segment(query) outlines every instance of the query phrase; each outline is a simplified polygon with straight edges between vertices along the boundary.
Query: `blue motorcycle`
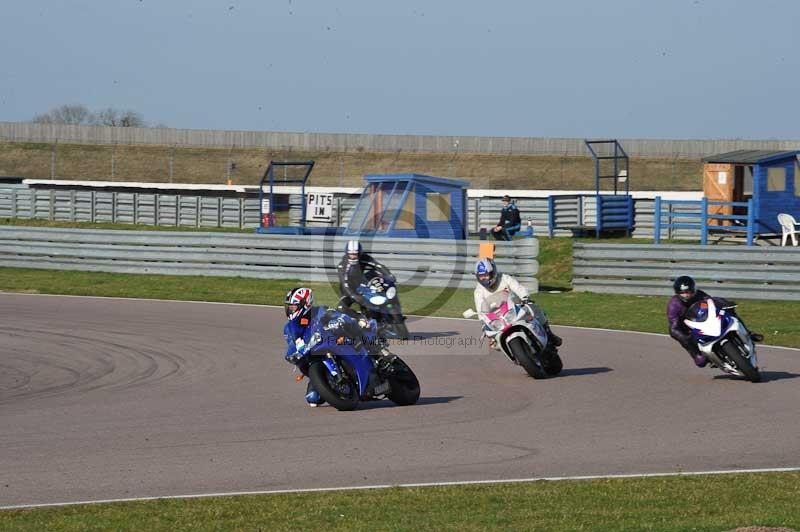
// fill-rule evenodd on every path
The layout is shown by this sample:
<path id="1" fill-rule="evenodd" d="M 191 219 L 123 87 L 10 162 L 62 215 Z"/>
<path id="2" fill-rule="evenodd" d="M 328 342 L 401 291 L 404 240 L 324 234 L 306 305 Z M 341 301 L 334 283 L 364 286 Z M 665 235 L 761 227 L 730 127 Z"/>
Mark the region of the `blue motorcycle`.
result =
<path id="1" fill-rule="evenodd" d="M 367 318 L 377 320 L 380 337 L 409 340 L 409 332 L 405 322 L 398 296 L 395 280 L 389 275 L 385 275 L 376 271 L 370 271 L 365 276 L 365 282 L 356 289 L 358 293 L 367 304 L 362 304 L 362 311 Z"/>
<path id="2" fill-rule="evenodd" d="M 374 358 L 369 355 L 360 338 L 349 338 L 332 332 L 334 328 L 321 326 L 319 318 L 325 311 L 321 308 L 307 328 L 303 337 L 296 340 L 297 352 L 289 357 L 289 361 L 296 365 L 304 375 L 308 376 L 313 386 L 324 401 L 341 411 L 348 411 L 356 409 L 360 401 L 378 400 L 386 397 L 396 404 L 403 406 L 415 404 L 420 397 L 420 384 L 415 374 L 405 362 L 395 356 L 387 366 L 378 367 Z"/>

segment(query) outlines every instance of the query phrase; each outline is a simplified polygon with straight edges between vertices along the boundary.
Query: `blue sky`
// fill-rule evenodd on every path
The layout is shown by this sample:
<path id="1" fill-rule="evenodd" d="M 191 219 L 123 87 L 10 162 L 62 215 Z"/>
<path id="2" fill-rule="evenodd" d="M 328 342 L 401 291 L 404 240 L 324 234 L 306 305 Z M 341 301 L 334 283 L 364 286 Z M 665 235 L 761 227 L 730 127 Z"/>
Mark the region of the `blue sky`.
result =
<path id="1" fill-rule="evenodd" d="M 153 0 L 10 0 L 3 5 L 1 18 L 0 121 L 24 121 L 61 104 L 80 103 L 93 110 L 110 107 L 140 111 L 148 122 L 180 128 L 362 133 L 559 137 L 800 139 L 800 1 L 724 0 L 493 1 L 443 0 L 388 2 L 375 1 Z"/>

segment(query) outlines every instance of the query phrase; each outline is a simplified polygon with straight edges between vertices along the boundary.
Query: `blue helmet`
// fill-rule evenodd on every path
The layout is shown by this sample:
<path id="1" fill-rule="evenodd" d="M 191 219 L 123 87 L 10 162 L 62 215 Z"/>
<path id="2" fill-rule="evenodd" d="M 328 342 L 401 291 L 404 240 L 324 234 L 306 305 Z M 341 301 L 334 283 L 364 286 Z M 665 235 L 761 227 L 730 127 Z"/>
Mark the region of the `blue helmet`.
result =
<path id="1" fill-rule="evenodd" d="M 347 242 L 345 248 L 345 252 L 349 261 L 354 262 L 358 260 L 363 251 L 363 248 L 358 240 L 351 240 Z"/>
<path id="2" fill-rule="evenodd" d="M 498 274 L 496 265 L 493 259 L 489 258 L 482 258 L 476 263 L 474 272 L 479 283 L 487 289 L 493 289 L 497 282 L 498 278 Z"/>

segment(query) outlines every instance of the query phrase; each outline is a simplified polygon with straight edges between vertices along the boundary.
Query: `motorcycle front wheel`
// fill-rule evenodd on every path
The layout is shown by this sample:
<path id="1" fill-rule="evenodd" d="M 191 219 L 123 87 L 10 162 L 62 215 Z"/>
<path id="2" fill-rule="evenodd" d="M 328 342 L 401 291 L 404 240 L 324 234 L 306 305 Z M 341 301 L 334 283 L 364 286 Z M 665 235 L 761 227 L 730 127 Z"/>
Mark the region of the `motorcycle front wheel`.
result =
<path id="1" fill-rule="evenodd" d="M 418 401 L 421 391 L 419 382 L 416 376 L 409 366 L 398 357 L 392 364 L 393 373 L 386 377 L 391 389 L 387 396 L 391 401 L 400 406 L 406 406 L 414 404 Z"/>
<path id="2" fill-rule="evenodd" d="M 345 373 L 340 380 L 330 374 L 327 368 L 321 360 L 312 363 L 309 368 L 308 373 L 310 379 L 313 386 L 323 399 L 340 411 L 349 411 L 353 410 L 358 406 L 359 400 L 359 394 L 357 385 L 350 376 Z"/>
<path id="3" fill-rule="evenodd" d="M 722 345 L 721 348 L 724 354 L 745 376 L 750 382 L 759 382 L 761 378 L 759 370 L 751 365 L 747 357 L 745 357 L 742 353 L 738 344 L 729 340 Z"/>
<path id="4" fill-rule="evenodd" d="M 397 339 L 402 340 L 409 340 L 409 332 L 407 327 L 401 316 L 400 321 L 399 321 L 391 325 L 394 329 L 397 336 Z"/>
<path id="5" fill-rule="evenodd" d="M 563 367 L 563 362 L 558 353 L 554 351 L 550 356 L 545 359 L 543 366 L 545 371 L 548 375 L 553 376 L 558 375 L 562 371 Z"/>
<path id="6" fill-rule="evenodd" d="M 523 367 L 529 375 L 535 379 L 543 379 L 548 376 L 538 356 L 532 349 L 530 345 L 518 337 L 511 340 L 508 344 L 508 346 L 515 358 Z"/>

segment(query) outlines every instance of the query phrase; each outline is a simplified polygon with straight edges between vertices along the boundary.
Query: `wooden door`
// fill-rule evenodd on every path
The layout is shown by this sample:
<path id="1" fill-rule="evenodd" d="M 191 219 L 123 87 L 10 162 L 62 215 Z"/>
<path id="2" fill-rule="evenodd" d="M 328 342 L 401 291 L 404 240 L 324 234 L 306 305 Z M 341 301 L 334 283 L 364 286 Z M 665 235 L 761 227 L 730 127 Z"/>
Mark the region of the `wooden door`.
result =
<path id="1" fill-rule="evenodd" d="M 725 163 L 706 163 L 704 166 L 704 195 L 711 201 L 718 201 L 733 202 L 735 176 L 734 175 L 734 165 Z M 729 215 L 733 212 L 731 206 L 710 205 L 708 208 L 708 214 L 712 215 L 714 214 Z M 719 220 L 709 219 L 709 225 L 728 225 L 731 223 L 727 220 Z"/>

